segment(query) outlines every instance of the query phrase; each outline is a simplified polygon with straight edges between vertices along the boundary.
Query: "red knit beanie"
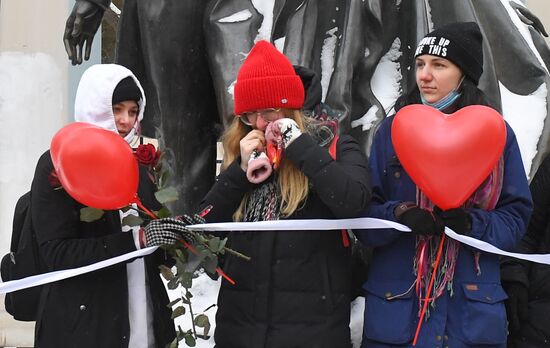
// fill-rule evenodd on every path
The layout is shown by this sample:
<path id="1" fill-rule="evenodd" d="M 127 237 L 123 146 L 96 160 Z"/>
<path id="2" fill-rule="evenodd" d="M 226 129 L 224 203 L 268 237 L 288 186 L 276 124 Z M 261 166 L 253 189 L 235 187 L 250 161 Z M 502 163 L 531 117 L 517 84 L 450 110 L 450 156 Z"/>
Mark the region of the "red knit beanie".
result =
<path id="1" fill-rule="evenodd" d="M 266 41 L 258 41 L 250 52 L 245 60 L 238 73 L 237 80 L 234 91 L 234 111 L 236 115 L 246 112 L 269 108 L 278 108 L 301 109 L 304 102 L 304 88 L 300 78 L 295 72 L 291 62 L 271 44 Z"/>

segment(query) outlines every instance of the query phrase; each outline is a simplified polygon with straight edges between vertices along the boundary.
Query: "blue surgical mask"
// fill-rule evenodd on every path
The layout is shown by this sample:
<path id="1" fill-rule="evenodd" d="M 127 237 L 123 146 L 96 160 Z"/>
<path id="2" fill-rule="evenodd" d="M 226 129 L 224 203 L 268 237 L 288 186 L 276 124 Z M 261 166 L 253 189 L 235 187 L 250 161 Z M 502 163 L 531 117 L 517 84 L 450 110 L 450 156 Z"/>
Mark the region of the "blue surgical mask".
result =
<path id="1" fill-rule="evenodd" d="M 433 107 L 441 111 L 446 109 L 456 101 L 461 95 L 461 94 L 458 90 L 462 83 L 464 79 L 464 75 L 461 80 L 459 82 L 456 88 L 455 88 L 451 91 L 444 97 L 438 101 L 434 103 L 431 103 L 426 100 L 422 94 L 421 92 L 420 94 L 422 103 L 425 105 Z"/>

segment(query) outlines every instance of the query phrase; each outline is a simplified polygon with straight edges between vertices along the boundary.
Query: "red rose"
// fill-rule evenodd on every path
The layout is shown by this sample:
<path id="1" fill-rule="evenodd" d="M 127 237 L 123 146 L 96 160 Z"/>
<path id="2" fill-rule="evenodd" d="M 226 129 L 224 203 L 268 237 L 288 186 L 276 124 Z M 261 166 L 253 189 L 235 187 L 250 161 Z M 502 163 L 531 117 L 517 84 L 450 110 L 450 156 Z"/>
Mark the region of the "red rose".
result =
<path id="1" fill-rule="evenodd" d="M 157 151 L 154 145 L 150 144 L 142 144 L 138 146 L 135 152 L 135 155 L 139 163 L 148 166 L 155 167 L 158 163 L 160 156 L 160 151 Z"/>

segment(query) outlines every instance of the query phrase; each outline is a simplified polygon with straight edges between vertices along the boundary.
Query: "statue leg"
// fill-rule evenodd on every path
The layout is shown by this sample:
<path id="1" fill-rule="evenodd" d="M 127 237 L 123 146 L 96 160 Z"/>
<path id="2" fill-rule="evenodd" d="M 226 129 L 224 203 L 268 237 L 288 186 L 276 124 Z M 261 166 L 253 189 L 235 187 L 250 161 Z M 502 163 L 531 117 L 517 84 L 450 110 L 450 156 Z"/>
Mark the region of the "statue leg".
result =
<path id="1" fill-rule="evenodd" d="M 174 184 L 178 185 L 180 192 L 180 200 L 173 206 L 177 213 L 188 213 L 196 211 L 200 202 L 214 182 L 216 145 L 219 129 L 215 96 L 207 61 L 202 24 L 206 1 L 183 0 L 164 2 L 144 0 L 126 0 L 119 32 L 117 62 L 134 70 L 143 85 L 147 99 L 143 129 L 144 134 L 154 135 L 164 142 L 165 146 L 173 151 Z"/>

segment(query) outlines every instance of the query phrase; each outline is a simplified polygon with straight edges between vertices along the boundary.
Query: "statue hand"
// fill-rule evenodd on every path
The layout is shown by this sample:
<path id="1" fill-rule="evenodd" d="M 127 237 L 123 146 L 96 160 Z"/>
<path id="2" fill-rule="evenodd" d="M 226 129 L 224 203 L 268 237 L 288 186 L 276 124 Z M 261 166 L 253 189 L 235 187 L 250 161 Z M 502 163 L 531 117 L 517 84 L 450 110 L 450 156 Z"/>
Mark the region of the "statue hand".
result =
<path id="1" fill-rule="evenodd" d="M 86 44 L 84 60 L 89 60 L 93 38 L 99 27 L 103 18 L 104 10 L 94 3 L 82 0 L 76 2 L 71 13 L 67 19 L 63 39 L 65 47 L 68 57 L 73 65 L 81 64 L 83 60 L 82 52 Z"/>
<path id="2" fill-rule="evenodd" d="M 542 36 L 549 37 L 542 23 L 538 17 L 525 7 L 513 1 L 509 1 L 510 5 L 515 9 L 518 16 L 524 23 L 531 26 L 539 32 Z"/>

